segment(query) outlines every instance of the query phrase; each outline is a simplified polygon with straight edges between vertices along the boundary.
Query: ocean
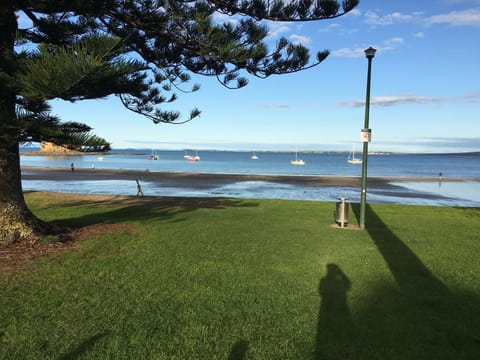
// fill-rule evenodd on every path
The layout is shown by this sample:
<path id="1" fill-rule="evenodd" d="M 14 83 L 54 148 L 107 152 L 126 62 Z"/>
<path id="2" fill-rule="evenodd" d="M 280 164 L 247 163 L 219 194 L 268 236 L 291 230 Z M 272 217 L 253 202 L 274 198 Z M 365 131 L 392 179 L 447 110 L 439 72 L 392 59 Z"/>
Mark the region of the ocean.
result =
<path id="1" fill-rule="evenodd" d="M 152 150 L 121 149 L 104 155 L 53 156 L 21 155 L 21 167 L 70 168 L 71 162 L 78 168 L 137 170 L 156 172 L 182 172 L 271 175 L 303 175 L 360 177 L 362 166 L 347 163 L 348 153 L 298 153 L 298 157 L 306 161 L 304 166 L 294 166 L 289 163 L 295 158 L 295 152 L 256 152 L 258 160 L 251 160 L 252 152 L 218 151 L 155 151 L 160 160 L 148 160 Z M 435 178 L 440 181 L 427 182 L 403 181 L 394 184 L 399 186 L 400 191 L 393 192 L 380 189 L 370 189 L 367 196 L 367 202 L 452 206 L 480 206 L 480 153 L 468 154 L 368 154 L 368 177 Z M 211 189 L 191 189 L 174 186 L 167 188 L 146 183 L 142 184 L 145 194 L 160 196 L 218 196 L 252 198 L 269 198 L 332 201 L 344 196 L 354 202 L 359 202 L 360 189 L 340 187 L 312 187 L 296 185 L 271 183 L 260 181 L 243 181 L 236 183 Z M 113 194 L 134 195 L 131 182 L 118 180 L 100 181 L 93 183 L 83 182 L 23 180 L 23 189 L 28 190 L 50 190 L 81 193 Z M 201 159 L 197 162 L 187 162 L 183 156 L 197 154 Z M 455 178 L 466 179 L 460 182 L 441 182 L 440 175 L 442 179 Z M 362 154 L 356 154 L 357 159 Z"/>

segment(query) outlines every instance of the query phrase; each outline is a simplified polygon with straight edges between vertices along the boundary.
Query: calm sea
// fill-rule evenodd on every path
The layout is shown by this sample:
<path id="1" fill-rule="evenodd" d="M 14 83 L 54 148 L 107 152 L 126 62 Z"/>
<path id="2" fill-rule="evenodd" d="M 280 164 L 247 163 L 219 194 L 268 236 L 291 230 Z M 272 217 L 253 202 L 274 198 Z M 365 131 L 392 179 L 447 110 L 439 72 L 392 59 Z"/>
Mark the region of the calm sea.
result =
<path id="1" fill-rule="evenodd" d="M 293 175 L 361 176 L 361 165 L 353 165 L 347 162 L 348 153 L 299 153 L 298 157 L 306 161 L 305 166 L 292 166 L 289 161 L 295 158 L 294 152 L 255 152 L 259 160 L 252 160 L 250 152 L 214 151 L 201 151 L 197 153 L 201 161 L 191 163 L 185 160 L 184 154 L 196 155 L 194 151 L 158 151 L 159 161 L 148 160 L 151 150 L 115 150 L 110 154 L 103 155 L 59 156 L 43 156 L 21 155 L 21 166 L 63 168 L 68 169 L 73 161 L 76 168 L 147 170 L 151 172 L 184 172 L 250 174 Z M 441 172 L 443 178 L 463 178 L 468 181 L 459 183 L 439 182 L 428 183 L 404 182 L 398 183 L 405 191 L 394 194 L 373 188 L 367 197 L 370 202 L 376 202 L 464 206 L 480 206 L 480 183 L 472 180 L 480 178 L 480 153 L 474 154 L 370 154 L 368 158 L 368 176 L 377 177 L 438 177 Z M 178 188 L 156 188 L 154 184 L 143 184 L 144 190 L 150 195 L 181 196 L 222 196 L 256 198 L 274 198 L 320 200 L 330 201 L 342 196 L 356 202 L 360 198 L 358 189 L 328 187 L 324 188 L 312 188 L 301 186 L 274 184 L 258 181 L 254 181 L 237 183 L 219 188 L 205 190 Z M 75 184 L 44 181 L 23 181 L 23 189 L 40 190 L 51 190 L 88 193 L 112 193 L 130 195 L 135 190 L 129 182 L 118 182 L 113 185 L 98 181 L 93 184 Z"/>

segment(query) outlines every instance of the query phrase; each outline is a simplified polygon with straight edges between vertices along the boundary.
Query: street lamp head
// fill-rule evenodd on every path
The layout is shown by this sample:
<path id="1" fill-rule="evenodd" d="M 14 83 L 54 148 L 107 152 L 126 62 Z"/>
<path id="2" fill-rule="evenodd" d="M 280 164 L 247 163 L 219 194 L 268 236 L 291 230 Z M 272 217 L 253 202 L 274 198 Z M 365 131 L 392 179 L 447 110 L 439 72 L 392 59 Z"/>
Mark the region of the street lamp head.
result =
<path id="1" fill-rule="evenodd" d="M 374 57 L 376 52 L 376 49 L 372 48 L 374 47 L 370 47 L 365 50 L 364 51 L 367 58 L 368 59 L 370 59 Z"/>

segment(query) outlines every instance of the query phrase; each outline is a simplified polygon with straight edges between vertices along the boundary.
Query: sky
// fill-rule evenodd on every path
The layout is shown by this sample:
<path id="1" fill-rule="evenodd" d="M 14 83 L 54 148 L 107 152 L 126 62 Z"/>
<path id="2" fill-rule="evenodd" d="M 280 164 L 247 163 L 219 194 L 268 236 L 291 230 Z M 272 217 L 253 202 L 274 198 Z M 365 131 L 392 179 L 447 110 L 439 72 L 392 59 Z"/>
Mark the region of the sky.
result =
<path id="1" fill-rule="evenodd" d="M 360 132 L 364 125 L 368 62 L 363 51 L 371 46 L 378 50 L 372 62 L 369 126 L 373 131 L 369 151 L 402 152 L 461 152 L 480 151 L 480 0 L 361 0 L 357 8 L 347 15 L 335 19 L 304 23 L 269 23 L 269 43 L 281 37 L 308 45 L 314 55 L 318 50 L 328 49 L 331 55 L 318 66 L 302 72 L 259 79 L 249 76 L 249 86 L 236 90 L 226 89 L 213 78 L 192 76 L 192 83 L 200 82 L 201 88 L 197 93 L 181 94 L 170 109 L 179 110 L 187 116 L 191 108 L 198 107 L 202 112 L 201 116 L 183 125 L 157 124 L 125 109 L 116 97 L 75 103 L 52 101 L 52 111 L 65 120 L 84 122 L 94 128 L 94 133 L 108 140 L 114 148 L 253 150 L 290 150 L 347 151 L 354 147 L 361 149 Z"/>

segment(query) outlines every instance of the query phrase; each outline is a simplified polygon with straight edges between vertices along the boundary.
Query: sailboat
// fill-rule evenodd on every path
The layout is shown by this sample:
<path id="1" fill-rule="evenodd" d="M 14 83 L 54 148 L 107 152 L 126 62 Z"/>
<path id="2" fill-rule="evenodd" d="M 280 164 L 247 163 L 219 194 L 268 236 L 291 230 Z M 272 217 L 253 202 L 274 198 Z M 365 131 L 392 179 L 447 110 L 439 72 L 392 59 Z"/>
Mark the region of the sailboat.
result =
<path id="1" fill-rule="evenodd" d="M 201 159 L 200 158 L 198 155 L 198 151 L 196 151 L 196 155 L 195 156 L 191 155 L 185 155 L 184 158 L 189 162 L 197 162 Z"/>
<path id="2" fill-rule="evenodd" d="M 155 150 L 153 150 L 151 155 L 149 157 L 148 155 L 148 160 L 159 160 L 159 155 L 157 155 L 157 151 Z"/>
<path id="3" fill-rule="evenodd" d="M 305 161 L 302 159 L 298 159 L 298 152 L 296 148 L 295 155 L 295 160 L 292 160 L 290 161 L 291 165 L 305 165 Z"/>
<path id="4" fill-rule="evenodd" d="M 351 154 L 348 159 L 348 163 L 355 164 L 362 164 L 362 160 L 357 158 L 355 158 L 355 152 L 354 145 Z"/>
<path id="5" fill-rule="evenodd" d="M 258 156 L 256 154 L 254 149 L 252 156 L 251 157 L 252 160 L 258 160 Z"/>

